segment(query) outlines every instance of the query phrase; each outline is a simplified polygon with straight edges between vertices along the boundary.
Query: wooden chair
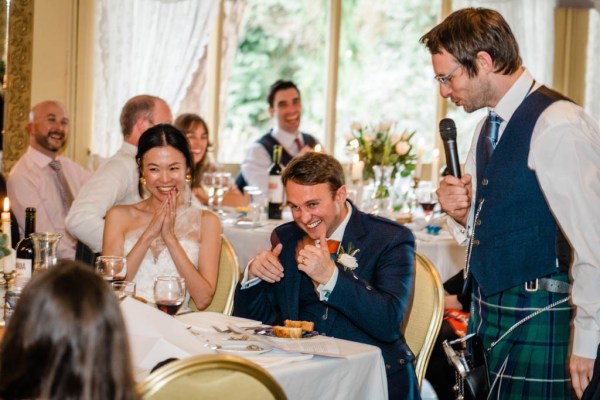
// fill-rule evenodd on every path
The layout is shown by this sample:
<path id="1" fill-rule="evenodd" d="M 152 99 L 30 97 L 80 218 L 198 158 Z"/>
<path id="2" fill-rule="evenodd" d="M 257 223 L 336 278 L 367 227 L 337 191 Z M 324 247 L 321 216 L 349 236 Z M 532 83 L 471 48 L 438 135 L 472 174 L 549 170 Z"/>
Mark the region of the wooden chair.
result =
<path id="1" fill-rule="evenodd" d="M 444 291 L 440 276 L 432 262 L 423 255 L 416 253 L 415 262 L 415 279 L 414 294 L 405 328 L 405 338 L 408 345 L 416 356 L 415 370 L 418 381 L 420 387 L 425 375 L 429 359 L 442 323 L 444 307 Z"/>
<path id="2" fill-rule="evenodd" d="M 185 400 L 192 399 L 215 400 L 241 399 L 250 400 L 285 400 L 286 396 L 282 388 L 268 372 L 259 366 L 243 358 L 230 355 L 200 355 L 174 361 L 158 369 L 148 376 L 138 387 L 142 400 Z"/>
<path id="3" fill-rule="evenodd" d="M 219 268 L 217 286 L 212 302 L 204 311 L 210 311 L 222 313 L 227 315 L 231 315 L 233 311 L 233 302 L 236 286 L 239 280 L 240 274 L 239 263 L 234 248 L 228 239 L 223 234 L 219 262 Z M 193 310 L 199 311 L 191 297 L 188 306 Z"/>

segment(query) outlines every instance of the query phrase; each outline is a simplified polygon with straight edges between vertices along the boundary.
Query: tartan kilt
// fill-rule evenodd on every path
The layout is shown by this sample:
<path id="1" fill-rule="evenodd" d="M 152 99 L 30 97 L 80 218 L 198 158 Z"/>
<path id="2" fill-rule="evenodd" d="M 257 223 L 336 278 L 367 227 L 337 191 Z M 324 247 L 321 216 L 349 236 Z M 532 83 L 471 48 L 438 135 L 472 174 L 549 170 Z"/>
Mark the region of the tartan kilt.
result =
<path id="1" fill-rule="evenodd" d="M 572 315 L 572 307 L 568 301 L 532 318 L 514 330 L 498 343 L 487 354 L 491 390 L 488 399 L 526 399 L 530 400 L 543 399 L 574 399 L 568 367 L 569 355 L 570 323 Z M 473 294 L 469 325 L 469 332 L 476 332 L 481 338 L 486 349 L 512 326 L 517 322 L 543 307 L 565 298 L 567 294 L 558 294 L 545 291 L 527 292 L 522 284 L 492 296 L 484 296 L 477 284 L 473 281 Z M 552 278 L 568 281 L 567 274 L 553 275 Z"/>

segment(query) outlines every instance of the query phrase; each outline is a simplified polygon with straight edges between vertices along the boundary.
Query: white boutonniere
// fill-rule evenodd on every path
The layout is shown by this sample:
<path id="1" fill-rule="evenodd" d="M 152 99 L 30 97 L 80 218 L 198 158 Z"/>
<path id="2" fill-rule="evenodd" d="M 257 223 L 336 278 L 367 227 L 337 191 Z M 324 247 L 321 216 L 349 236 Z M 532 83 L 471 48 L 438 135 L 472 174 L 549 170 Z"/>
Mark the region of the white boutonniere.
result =
<path id="1" fill-rule="evenodd" d="M 347 249 L 344 249 L 343 246 L 340 246 L 339 254 L 336 260 L 338 263 L 344 267 L 344 271 L 350 270 L 352 272 L 358 267 L 358 263 L 355 255 L 361 250 L 355 249 L 351 242 L 349 243 Z"/>

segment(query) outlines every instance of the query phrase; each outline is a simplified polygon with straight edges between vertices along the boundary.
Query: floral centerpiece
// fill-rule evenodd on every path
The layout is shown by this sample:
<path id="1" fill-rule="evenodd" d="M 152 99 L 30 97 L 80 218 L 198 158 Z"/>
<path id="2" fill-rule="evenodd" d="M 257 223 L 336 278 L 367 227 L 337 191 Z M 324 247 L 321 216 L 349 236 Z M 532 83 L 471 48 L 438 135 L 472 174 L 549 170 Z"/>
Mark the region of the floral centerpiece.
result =
<path id="1" fill-rule="evenodd" d="M 364 125 L 356 122 L 352 124 L 352 137 L 347 145 L 350 149 L 358 154 L 360 160 L 364 162 L 363 176 L 363 180 L 375 178 L 374 166 L 393 166 L 392 176 L 395 176 L 396 172 L 400 171 L 401 176 L 406 177 L 414 170 L 416 156 L 410 153 L 413 147 L 410 141 L 416 132 L 405 131 L 399 134 L 394 132 L 394 124 L 388 120 L 380 123 Z"/>

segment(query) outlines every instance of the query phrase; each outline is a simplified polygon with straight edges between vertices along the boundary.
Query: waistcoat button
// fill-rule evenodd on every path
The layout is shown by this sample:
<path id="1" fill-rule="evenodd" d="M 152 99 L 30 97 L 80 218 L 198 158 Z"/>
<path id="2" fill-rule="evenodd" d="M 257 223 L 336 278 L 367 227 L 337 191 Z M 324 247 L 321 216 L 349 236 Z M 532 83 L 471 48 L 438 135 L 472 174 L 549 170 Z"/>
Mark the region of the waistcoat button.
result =
<path id="1" fill-rule="evenodd" d="M 484 178 L 485 179 L 482 179 L 481 183 L 483 186 L 487 186 L 489 182 L 488 179 Z"/>

